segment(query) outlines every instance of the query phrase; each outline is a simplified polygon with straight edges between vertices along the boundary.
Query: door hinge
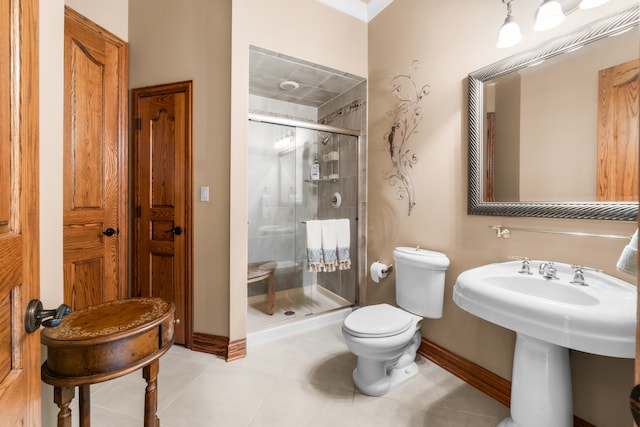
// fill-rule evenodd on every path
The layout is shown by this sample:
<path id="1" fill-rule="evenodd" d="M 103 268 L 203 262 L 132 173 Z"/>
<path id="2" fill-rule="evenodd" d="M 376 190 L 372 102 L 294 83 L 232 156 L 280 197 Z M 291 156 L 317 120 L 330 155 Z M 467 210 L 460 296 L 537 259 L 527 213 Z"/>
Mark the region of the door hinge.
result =
<path id="1" fill-rule="evenodd" d="M 142 122 L 141 118 L 138 118 L 137 121 L 137 125 L 136 123 L 137 129 L 141 129 L 142 127 Z"/>
<path id="2" fill-rule="evenodd" d="M 136 213 L 137 217 L 141 218 L 141 207 L 139 204 L 136 208 Z"/>

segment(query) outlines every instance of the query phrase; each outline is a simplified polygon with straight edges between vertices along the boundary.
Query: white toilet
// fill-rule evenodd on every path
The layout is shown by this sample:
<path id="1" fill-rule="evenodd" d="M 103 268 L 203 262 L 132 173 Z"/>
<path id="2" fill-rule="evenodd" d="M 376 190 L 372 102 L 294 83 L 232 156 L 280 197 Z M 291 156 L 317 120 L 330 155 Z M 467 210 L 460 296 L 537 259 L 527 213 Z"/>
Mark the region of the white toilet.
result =
<path id="1" fill-rule="evenodd" d="M 353 373 L 353 379 L 356 386 L 362 393 L 372 396 L 380 396 L 417 375 L 418 368 L 415 362 L 415 357 L 421 341 L 420 326 L 422 318 L 441 318 L 443 310 L 445 274 L 450 262 L 445 254 L 418 248 L 399 247 L 394 250 L 394 257 L 396 273 L 396 301 L 400 308 L 385 304 L 372 305 L 355 310 L 345 318 L 342 329 L 343 335 L 350 350 L 358 357 L 357 366 Z"/>

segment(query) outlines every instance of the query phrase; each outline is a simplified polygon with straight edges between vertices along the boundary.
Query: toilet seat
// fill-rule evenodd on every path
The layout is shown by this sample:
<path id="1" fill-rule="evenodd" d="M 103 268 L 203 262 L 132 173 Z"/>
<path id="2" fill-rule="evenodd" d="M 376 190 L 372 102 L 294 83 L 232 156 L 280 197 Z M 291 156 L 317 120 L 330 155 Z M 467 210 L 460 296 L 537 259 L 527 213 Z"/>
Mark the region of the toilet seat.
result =
<path id="1" fill-rule="evenodd" d="M 343 330 L 353 336 L 367 338 L 380 338 L 394 336 L 400 334 L 410 328 L 417 316 L 411 314 L 388 304 L 379 304 L 361 308 L 354 311 L 345 318 L 343 325 Z"/>

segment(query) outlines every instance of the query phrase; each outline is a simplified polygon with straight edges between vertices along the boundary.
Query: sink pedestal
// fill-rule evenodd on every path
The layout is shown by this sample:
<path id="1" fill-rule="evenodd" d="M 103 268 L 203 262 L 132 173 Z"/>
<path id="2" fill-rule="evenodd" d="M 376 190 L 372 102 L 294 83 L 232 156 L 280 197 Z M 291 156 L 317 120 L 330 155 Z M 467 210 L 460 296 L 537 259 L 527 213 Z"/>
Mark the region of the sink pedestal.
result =
<path id="1" fill-rule="evenodd" d="M 502 421 L 497 427 L 539 427 L 543 426 L 564 427 L 573 427 L 572 392 L 570 373 L 569 349 L 534 338 L 517 332 L 513 366 L 511 397 L 511 417 Z"/>

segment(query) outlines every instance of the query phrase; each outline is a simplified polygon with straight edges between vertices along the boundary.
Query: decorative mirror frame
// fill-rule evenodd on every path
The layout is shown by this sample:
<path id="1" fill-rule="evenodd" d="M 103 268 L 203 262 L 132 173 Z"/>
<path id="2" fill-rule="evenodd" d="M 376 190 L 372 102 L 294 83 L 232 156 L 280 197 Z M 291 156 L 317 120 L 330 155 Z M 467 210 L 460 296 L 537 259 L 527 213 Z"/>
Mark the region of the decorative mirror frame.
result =
<path id="1" fill-rule="evenodd" d="M 609 36 L 629 30 L 640 24 L 640 6 L 635 6 L 617 14 L 597 21 L 573 33 L 554 39 L 528 51 L 522 52 L 470 73 L 468 77 L 468 156 L 468 213 L 476 215 L 535 217 L 613 220 L 636 221 L 638 213 L 638 202 L 483 202 L 483 137 L 485 130 L 483 106 L 483 86 L 484 82 L 529 66 L 536 63 L 573 50 L 581 46 Z"/>

